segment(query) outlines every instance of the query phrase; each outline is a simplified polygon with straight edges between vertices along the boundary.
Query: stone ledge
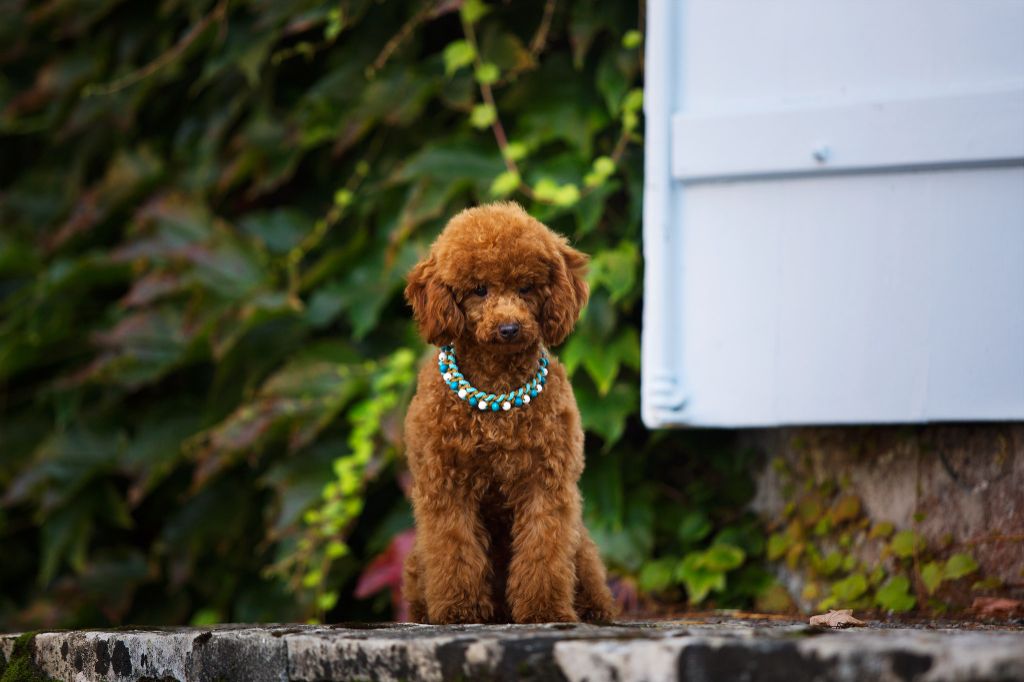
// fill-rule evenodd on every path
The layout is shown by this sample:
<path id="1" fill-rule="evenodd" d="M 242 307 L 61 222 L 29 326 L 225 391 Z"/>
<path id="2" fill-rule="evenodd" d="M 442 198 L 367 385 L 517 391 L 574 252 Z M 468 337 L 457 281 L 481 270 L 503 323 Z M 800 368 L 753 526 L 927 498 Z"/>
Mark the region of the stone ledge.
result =
<path id="1" fill-rule="evenodd" d="M 165 628 L 43 632 L 36 635 L 30 648 L 33 661 L 44 674 L 61 681 L 161 682 L 327 680 L 563 680 L 585 682 L 744 680 L 799 682 L 803 680 L 949 680 L 1024 680 L 1024 632 L 874 627 L 842 631 L 825 631 L 795 622 L 721 620 L 715 622 L 687 620 L 609 625 L 471 626 L 444 627 L 403 624 L 315 626 L 300 625 L 218 626 L 211 628 Z M 0 668 L 11 657 L 17 635 L 0 635 Z"/>

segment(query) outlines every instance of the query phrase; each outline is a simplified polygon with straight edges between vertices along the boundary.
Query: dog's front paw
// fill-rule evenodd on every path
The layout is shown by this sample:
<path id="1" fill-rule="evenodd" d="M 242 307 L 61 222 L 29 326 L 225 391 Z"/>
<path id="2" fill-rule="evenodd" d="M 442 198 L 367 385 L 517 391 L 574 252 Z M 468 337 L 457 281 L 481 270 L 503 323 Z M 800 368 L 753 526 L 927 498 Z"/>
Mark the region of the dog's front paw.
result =
<path id="1" fill-rule="evenodd" d="M 494 614 L 493 605 L 488 601 L 482 602 L 460 602 L 443 605 L 436 609 L 429 609 L 429 619 L 432 624 L 467 624 L 492 622 Z"/>
<path id="2" fill-rule="evenodd" d="M 616 616 L 616 612 L 611 607 L 591 606 L 579 608 L 579 616 L 581 621 L 589 623 L 609 623 L 613 622 Z"/>
<path id="3" fill-rule="evenodd" d="M 513 614 L 515 622 L 519 624 L 542 623 L 574 623 L 580 620 L 574 610 L 570 608 L 566 609 L 541 608 L 539 609 L 522 611 Z"/>

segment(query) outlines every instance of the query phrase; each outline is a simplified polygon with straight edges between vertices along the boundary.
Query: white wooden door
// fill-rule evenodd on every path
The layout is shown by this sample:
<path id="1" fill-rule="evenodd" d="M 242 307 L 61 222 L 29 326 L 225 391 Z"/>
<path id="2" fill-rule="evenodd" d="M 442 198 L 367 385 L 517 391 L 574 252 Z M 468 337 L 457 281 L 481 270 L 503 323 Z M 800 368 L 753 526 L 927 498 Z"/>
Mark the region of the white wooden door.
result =
<path id="1" fill-rule="evenodd" d="M 646 54 L 645 300 L 643 337 L 642 412 L 646 424 L 732 426 L 1024 419 L 1024 0 L 649 0 Z"/>

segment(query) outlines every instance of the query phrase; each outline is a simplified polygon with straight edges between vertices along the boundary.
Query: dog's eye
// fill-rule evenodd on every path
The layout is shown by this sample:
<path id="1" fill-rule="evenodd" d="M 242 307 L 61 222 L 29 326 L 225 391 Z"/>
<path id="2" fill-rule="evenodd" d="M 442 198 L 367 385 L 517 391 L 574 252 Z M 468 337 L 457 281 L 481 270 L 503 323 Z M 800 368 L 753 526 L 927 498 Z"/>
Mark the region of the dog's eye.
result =
<path id="1" fill-rule="evenodd" d="M 524 295 L 529 293 L 533 291 L 533 285 L 529 284 L 522 286 L 519 289 L 519 293 Z"/>
<path id="2" fill-rule="evenodd" d="M 487 287 L 484 285 L 480 285 L 475 288 L 473 292 L 475 295 L 483 297 L 487 295 Z"/>

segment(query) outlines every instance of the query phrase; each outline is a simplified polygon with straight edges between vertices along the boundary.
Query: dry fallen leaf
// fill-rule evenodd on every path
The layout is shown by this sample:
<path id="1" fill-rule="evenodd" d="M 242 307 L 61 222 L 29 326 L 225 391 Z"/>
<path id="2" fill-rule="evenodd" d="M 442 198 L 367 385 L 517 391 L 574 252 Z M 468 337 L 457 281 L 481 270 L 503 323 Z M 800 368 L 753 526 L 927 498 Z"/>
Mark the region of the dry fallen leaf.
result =
<path id="1" fill-rule="evenodd" d="M 815 615 L 810 618 L 809 624 L 813 626 L 825 626 L 833 628 L 842 628 L 856 626 L 864 626 L 864 622 L 852 616 L 852 609 L 844 609 L 842 610 L 831 610 L 826 614 Z"/>
<path id="2" fill-rule="evenodd" d="M 993 618 L 1010 617 L 1019 614 L 1024 614 L 1024 602 L 1015 599 L 988 597 L 976 597 L 972 604 L 971 611 L 982 617 L 989 617 Z"/>

